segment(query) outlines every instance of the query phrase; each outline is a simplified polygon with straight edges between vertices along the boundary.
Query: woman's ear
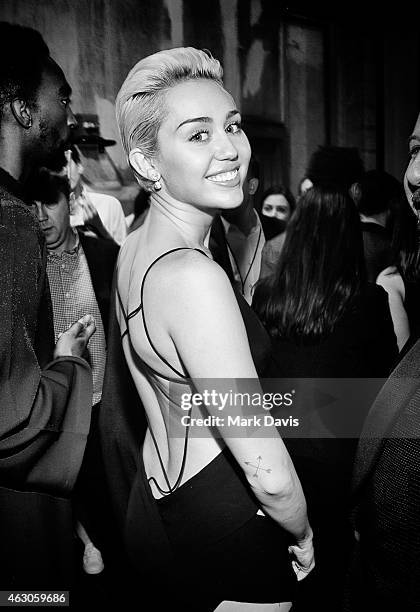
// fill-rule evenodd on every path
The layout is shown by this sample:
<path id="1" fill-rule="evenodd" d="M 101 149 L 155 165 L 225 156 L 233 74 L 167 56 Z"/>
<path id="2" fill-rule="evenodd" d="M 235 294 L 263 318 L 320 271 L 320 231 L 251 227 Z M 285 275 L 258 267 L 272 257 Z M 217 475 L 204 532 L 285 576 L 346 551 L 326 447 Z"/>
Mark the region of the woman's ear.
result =
<path id="1" fill-rule="evenodd" d="M 156 172 L 151 161 L 143 155 L 143 153 L 137 148 L 130 150 L 129 157 L 129 162 L 131 166 L 135 171 L 139 175 L 143 178 L 148 180 L 152 180 L 151 175 Z"/>

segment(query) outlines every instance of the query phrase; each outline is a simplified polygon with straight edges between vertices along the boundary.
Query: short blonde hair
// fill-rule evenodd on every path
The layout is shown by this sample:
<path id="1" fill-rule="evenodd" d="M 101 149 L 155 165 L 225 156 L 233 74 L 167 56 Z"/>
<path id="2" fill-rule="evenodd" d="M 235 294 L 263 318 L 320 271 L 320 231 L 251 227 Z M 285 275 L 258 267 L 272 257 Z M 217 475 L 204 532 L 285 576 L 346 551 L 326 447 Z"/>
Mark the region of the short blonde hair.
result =
<path id="1" fill-rule="evenodd" d="M 160 126 L 167 113 L 165 102 L 165 94 L 167 90 L 181 82 L 196 79 L 211 79 L 223 86 L 222 78 L 223 72 L 220 62 L 214 58 L 209 53 L 190 47 L 181 47 L 158 52 L 141 60 L 132 68 L 120 89 L 116 99 L 116 115 L 122 143 L 127 156 L 133 148 L 138 147 L 147 158 L 153 159 L 157 152 L 157 137 Z M 144 179 L 136 173 L 138 182 L 147 189 L 151 189 L 151 182 Z"/>

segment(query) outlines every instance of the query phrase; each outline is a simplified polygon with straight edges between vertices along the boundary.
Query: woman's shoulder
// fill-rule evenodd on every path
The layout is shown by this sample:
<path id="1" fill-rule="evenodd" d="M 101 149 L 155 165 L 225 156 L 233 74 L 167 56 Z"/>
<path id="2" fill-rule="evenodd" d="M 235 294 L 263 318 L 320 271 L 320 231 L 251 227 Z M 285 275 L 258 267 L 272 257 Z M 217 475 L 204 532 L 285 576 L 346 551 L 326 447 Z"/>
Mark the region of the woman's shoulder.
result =
<path id="1" fill-rule="evenodd" d="M 229 280 L 222 268 L 203 251 L 197 249 L 185 247 L 178 247 L 167 251 L 155 257 L 145 272 L 145 278 L 153 270 L 153 281 L 146 284 L 150 287 L 155 287 L 161 292 L 171 293 L 174 297 L 181 292 L 188 296 L 192 296 L 195 294 L 221 292 L 227 289 L 232 292 Z"/>
<path id="2" fill-rule="evenodd" d="M 381 271 L 378 276 L 376 280 L 376 283 L 380 285 L 383 283 L 387 283 L 392 282 L 399 278 L 401 278 L 401 276 L 398 270 L 395 266 L 388 266 L 388 267 Z"/>
<path id="3" fill-rule="evenodd" d="M 402 294 L 404 293 L 404 282 L 401 275 L 395 266 L 391 266 L 384 269 L 378 276 L 376 280 L 376 284 L 384 288 L 388 292 L 396 292 Z"/>
<path id="4" fill-rule="evenodd" d="M 197 248 L 187 247 L 177 247 L 167 250 L 157 255 L 152 262 L 149 267 L 154 266 L 162 275 L 169 271 L 178 273 L 179 277 L 183 276 L 187 277 L 192 274 L 202 274 L 211 271 L 215 274 L 221 269 L 205 251 Z"/>

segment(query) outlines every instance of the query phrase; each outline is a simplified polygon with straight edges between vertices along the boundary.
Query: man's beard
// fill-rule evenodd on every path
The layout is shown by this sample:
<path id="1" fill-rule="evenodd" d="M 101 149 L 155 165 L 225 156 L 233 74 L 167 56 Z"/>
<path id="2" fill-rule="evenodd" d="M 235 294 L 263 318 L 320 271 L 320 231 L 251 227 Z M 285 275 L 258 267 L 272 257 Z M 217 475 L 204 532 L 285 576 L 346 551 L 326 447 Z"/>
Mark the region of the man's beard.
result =
<path id="1" fill-rule="evenodd" d="M 62 140 L 57 129 L 53 128 L 48 128 L 42 121 L 40 124 L 40 139 L 41 143 L 40 150 L 44 151 L 40 159 L 40 166 L 46 167 L 50 170 L 57 172 L 61 171 L 67 163 L 65 152 L 68 147 L 68 142 Z"/>

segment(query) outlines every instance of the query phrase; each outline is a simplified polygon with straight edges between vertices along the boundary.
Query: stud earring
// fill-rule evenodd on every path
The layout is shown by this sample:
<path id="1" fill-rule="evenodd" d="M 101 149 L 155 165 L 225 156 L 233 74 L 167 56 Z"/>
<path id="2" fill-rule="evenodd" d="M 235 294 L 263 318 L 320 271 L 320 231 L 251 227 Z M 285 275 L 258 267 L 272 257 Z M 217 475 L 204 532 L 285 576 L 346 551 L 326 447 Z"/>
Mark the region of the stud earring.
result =
<path id="1" fill-rule="evenodd" d="M 153 186 L 155 191 L 159 191 L 162 187 L 160 180 L 161 176 L 159 172 L 155 170 L 154 170 L 149 173 L 149 177 L 152 182 L 153 182 Z"/>

